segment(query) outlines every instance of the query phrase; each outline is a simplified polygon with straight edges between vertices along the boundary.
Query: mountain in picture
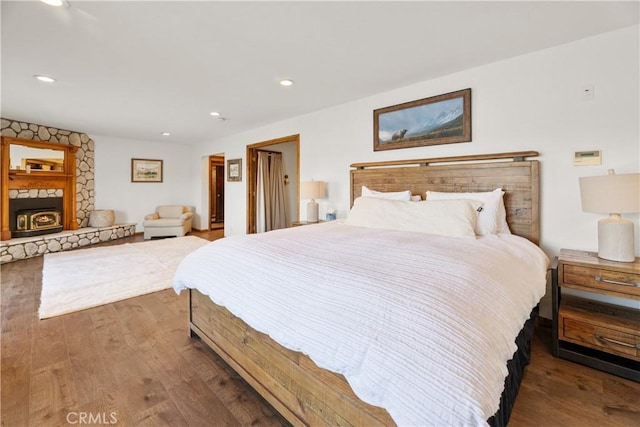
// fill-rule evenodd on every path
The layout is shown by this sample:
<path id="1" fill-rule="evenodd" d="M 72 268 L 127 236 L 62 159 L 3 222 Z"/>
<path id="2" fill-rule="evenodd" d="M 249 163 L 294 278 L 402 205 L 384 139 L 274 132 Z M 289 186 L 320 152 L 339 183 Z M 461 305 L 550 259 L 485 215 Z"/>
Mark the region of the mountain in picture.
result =
<path id="1" fill-rule="evenodd" d="M 451 130 L 454 128 L 460 128 L 460 135 L 462 132 L 462 127 L 463 107 L 461 103 L 448 110 L 441 111 L 436 115 L 427 119 L 420 127 L 409 129 L 406 135 L 407 137 L 424 136 L 431 134 L 436 134 L 444 130 Z"/>

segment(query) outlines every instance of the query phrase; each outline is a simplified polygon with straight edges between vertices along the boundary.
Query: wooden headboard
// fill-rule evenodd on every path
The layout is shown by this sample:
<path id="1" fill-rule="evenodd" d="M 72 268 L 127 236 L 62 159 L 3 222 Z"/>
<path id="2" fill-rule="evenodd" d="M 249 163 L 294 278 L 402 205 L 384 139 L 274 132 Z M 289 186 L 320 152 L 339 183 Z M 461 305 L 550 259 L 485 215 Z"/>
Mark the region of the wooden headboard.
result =
<path id="1" fill-rule="evenodd" d="M 537 151 L 518 152 L 424 159 L 351 164 L 351 203 L 361 195 L 361 187 L 364 185 L 373 190 L 385 192 L 411 190 L 413 195 L 420 195 L 424 201 L 426 190 L 449 192 L 477 192 L 490 191 L 500 187 L 506 192 L 504 198 L 508 223 L 512 233 L 526 238 L 539 245 L 540 232 L 539 217 L 540 191 L 539 186 L 539 164 L 537 160 L 525 160 L 539 155 Z"/>

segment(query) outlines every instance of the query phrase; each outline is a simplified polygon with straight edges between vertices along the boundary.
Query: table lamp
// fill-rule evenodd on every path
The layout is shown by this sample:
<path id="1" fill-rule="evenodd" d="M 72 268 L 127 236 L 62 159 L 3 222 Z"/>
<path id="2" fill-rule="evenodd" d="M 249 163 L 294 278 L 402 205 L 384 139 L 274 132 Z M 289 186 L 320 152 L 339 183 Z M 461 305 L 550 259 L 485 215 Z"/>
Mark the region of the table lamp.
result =
<path id="1" fill-rule="evenodd" d="M 598 223 L 598 256 L 604 259 L 623 262 L 635 262 L 634 241 L 634 223 L 621 217 L 623 213 L 635 213 L 640 212 L 640 174 L 626 174 L 616 175 L 613 169 L 609 169 L 608 175 L 580 178 L 582 210 L 588 212 L 609 214 L 609 218 L 601 219 Z"/>
<path id="2" fill-rule="evenodd" d="M 307 204 L 307 222 L 313 223 L 318 222 L 318 203 L 314 200 L 326 197 L 326 186 L 324 181 L 311 181 L 301 183 L 301 199 L 311 199 Z"/>

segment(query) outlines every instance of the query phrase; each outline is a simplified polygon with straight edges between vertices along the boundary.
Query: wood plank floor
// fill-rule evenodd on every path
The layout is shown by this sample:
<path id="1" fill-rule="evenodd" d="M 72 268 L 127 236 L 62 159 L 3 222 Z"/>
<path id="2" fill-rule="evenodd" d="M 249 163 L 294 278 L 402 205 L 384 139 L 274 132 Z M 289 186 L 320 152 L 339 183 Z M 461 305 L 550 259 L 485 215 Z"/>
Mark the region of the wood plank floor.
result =
<path id="1" fill-rule="evenodd" d="M 1 426 L 119 425 L 155 426 L 284 425 L 284 420 L 214 354 L 199 341 L 187 337 L 186 293 L 177 297 L 171 289 L 41 321 L 37 317 L 41 287 L 43 258 L 39 257 L 3 265 L 1 269 Z M 553 357 L 549 349 L 550 329 L 541 326 L 536 329 L 531 363 L 528 367 L 509 426 L 640 426 L 640 384 Z M 109 245 L 143 240 L 138 236 L 107 243 Z M 212 240 L 220 236 L 220 232 L 202 233 L 193 233 Z"/>

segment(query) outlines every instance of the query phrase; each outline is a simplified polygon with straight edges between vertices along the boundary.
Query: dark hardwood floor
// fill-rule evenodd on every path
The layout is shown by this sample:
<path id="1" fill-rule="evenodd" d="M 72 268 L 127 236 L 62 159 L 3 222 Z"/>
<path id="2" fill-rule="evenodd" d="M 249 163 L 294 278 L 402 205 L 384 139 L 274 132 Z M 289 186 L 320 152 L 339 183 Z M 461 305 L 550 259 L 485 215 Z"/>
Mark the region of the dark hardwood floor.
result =
<path id="1" fill-rule="evenodd" d="M 1 426 L 119 425 L 163 426 L 283 425 L 283 419 L 214 354 L 198 340 L 187 337 L 186 293 L 178 296 L 171 289 L 41 321 L 37 317 L 41 289 L 43 257 L 4 264 L 1 268 Z M 549 351 L 550 329 L 538 325 L 534 340 L 532 362 L 527 369 L 509 426 L 640 426 L 640 384 L 553 357 Z M 193 232 L 211 240 L 221 237 L 221 232 Z M 141 234 L 105 245 L 142 241 Z"/>

